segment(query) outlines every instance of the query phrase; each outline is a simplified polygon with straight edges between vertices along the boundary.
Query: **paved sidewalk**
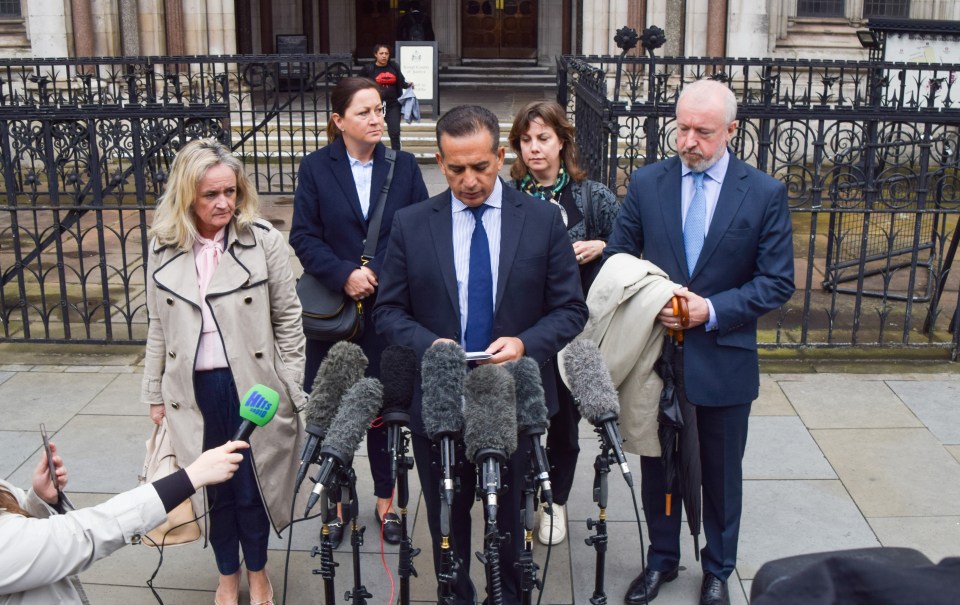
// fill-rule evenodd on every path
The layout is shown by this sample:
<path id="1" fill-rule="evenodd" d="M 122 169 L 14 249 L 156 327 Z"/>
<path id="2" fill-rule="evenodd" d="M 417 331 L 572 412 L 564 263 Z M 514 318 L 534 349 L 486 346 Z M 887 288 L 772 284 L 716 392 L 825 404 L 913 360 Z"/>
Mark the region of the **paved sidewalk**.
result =
<path id="1" fill-rule="evenodd" d="M 882 545 L 916 547 L 934 561 L 960 554 L 960 375 L 953 364 L 934 364 L 918 374 L 903 366 L 900 374 L 832 374 L 827 364 L 806 366 L 807 373 L 764 373 L 760 397 L 754 406 L 745 465 L 745 506 L 737 575 L 730 582 L 733 603 L 746 603 L 753 577 L 764 562 L 793 554 Z M 41 448 L 38 424 L 43 421 L 66 460 L 71 474 L 69 492 L 79 506 L 93 505 L 135 485 L 151 423 L 138 401 L 142 354 L 138 347 L 113 347 L 103 354 L 72 353 L 61 348 L 0 345 L 0 475 L 24 487 Z M 594 585 L 595 551 L 584 544 L 587 517 L 598 517 L 591 496 L 596 439 L 585 422 L 581 429 L 583 451 L 569 511 L 569 540 L 553 549 L 543 603 L 588 604 Z M 145 584 L 159 561 L 156 550 L 134 545 L 98 563 L 81 576 L 92 604 L 153 603 Z M 609 543 L 605 589 L 610 603 L 618 603 L 639 567 L 639 541 L 630 493 L 616 470 L 610 476 Z M 169 549 L 155 583 L 166 604 L 212 603 L 217 575 L 212 555 L 198 543 Z M 289 568 L 289 603 L 322 603 L 323 580 L 311 571 L 320 564 L 309 552 L 317 542 L 318 525 L 313 522 L 296 525 Z M 369 527 L 361 557 L 362 581 L 374 596 L 369 603 L 388 603 L 391 583 L 382 565 L 372 512 L 372 490 L 362 449 L 356 460 L 361 483 L 361 521 Z M 411 588 L 415 603 L 431 603 L 435 588 L 416 472 L 411 475 L 411 520 L 414 545 L 425 551 L 414 561 L 420 574 Z M 664 588 L 656 601 L 662 605 L 696 603 L 701 575 L 692 554 L 692 540 L 685 536 L 681 578 Z M 347 542 L 336 552 L 338 596 L 353 585 L 350 551 Z M 268 567 L 278 596 L 283 582 L 285 543 L 274 538 Z M 385 558 L 392 573 L 396 574 L 396 547 L 387 546 Z M 477 584 L 483 586 L 482 570 L 474 560 L 470 568 Z M 542 565 L 546 548 L 536 543 L 536 554 Z"/>

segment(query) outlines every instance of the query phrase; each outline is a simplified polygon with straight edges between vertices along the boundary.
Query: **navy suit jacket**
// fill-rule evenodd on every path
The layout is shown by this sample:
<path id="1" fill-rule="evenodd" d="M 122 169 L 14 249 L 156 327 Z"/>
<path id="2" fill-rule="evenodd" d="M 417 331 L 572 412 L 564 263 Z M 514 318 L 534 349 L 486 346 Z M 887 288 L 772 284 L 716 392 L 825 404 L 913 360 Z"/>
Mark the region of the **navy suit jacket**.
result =
<path id="1" fill-rule="evenodd" d="M 368 225 L 363 215 L 345 146 L 341 137 L 332 143 L 306 156 L 300 166 L 289 241 L 306 272 L 316 276 L 327 288 L 341 290 L 351 272 L 359 267 Z M 413 154 L 398 151 L 393 178 L 384 209 L 376 253 L 369 265 L 376 275 L 380 275 L 394 213 L 399 209 L 430 197 Z M 384 144 L 378 144 L 375 149 L 370 198 L 370 207 L 378 200 L 388 172 Z"/>
<path id="2" fill-rule="evenodd" d="M 578 266 L 559 211 L 554 207 L 503 185 L 500 258 L 492 339 L 504 336 L 518 337 L 524 344 L 525 354 L 539 362 L 550 414 L 555 413 L 557 406 L 554 367 L 556 353 L 582 331 L 588 314 L 580 286 Z M 380 281 L 379 299 L 374 314 L 376 327 L 389 343 L 412 347 L 420 358 L 437 338 L 448 338 L 461 343 L 460 314 L 452 236 L 451 191 L 396 213 Z M 424 433 L 420 410 L 420 390 L 418 384 L 411 410 L 411 429 L 420 434 Z"/>
<path id="3" fill-rule="evenodd" d="M 716 314 L 719 329 L 707 332 L 703 325 L 685 331 L 685 384 L 688 397 L 694 404 L 719 406 L 749 403 L 758 397 L 759 373 L 757 346 L 757 321 L 760 316 L 779 307 L 789 300 L 794 290 L 793 275 L 792 224 L 783 183 L 749 166 L 731 154 L 730 160 L 704 246 L 691 276 L 688 271 L 682 233 L 681 189 L 681 160 L 675 157 L 638 169 L 632 174 L 626 198 L 605 251 L 606 256 L 624 252 L 643 257 L 664 270 L 672 281 L 685 285 L 694 293 L 711 300 Z"/>

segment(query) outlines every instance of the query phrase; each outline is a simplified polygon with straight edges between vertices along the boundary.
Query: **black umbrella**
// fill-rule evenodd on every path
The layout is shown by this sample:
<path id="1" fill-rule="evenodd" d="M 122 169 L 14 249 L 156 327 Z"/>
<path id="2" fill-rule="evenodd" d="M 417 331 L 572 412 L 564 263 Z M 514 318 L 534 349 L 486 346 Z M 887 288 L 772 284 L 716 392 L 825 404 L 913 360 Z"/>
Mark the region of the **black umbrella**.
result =
<path id="1" fill-rule="evenodd" d="M 688 524 L 695 543 L 695 557 L 699 560 L 698 538 L 701 524 L 701 470 L 695 408 L 686 397 L 683 375 L 683 330 L 669 330 L 664 340 L 661 356 L 653 366 L 663 382 L 658 411 L 658 435 L 661 445 L 661 458 L 664 466 L 666 489 L 666 515 L 672 515 L 673 488 L 675 484 L 687 513 Z M 681 326 L 686 326 L 689 321 L 686 299 L 674 296 L 673 301 L 674 314 L 679 318 Z"/>

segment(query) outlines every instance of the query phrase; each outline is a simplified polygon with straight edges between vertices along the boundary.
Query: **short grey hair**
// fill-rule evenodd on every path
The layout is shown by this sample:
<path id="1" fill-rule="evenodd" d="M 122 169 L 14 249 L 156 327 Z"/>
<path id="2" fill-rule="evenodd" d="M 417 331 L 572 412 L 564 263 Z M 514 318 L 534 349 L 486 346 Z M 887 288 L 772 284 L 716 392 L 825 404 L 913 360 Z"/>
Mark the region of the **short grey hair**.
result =
<path id="1" fill-rule="evenodd" d="M 724 122 L 728 124 L 736 120 L 738 107 L 736 97 L 731 89 L 719 81 L 708 79 L 704 79 L 687 84 L 681 91 L 677 104 L 677 111 L 684 98 L 693 101 L 698 101 L 703 104 L 712 104 L 720 100 L 723 104 L 724 115 L 723 113 Z"/>

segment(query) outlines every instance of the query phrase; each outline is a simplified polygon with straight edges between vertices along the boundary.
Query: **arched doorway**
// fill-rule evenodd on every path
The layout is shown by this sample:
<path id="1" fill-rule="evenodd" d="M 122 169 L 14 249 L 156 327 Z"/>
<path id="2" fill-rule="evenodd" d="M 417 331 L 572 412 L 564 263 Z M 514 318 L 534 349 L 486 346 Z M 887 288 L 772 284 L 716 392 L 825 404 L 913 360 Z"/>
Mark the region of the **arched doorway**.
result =
<path id="1" fill-rule="evenodd" d="M 392 50 L 397 39 L 398 24 L 401 18 L 410 8 L 411 0 L 356 0 L 356 55 L 361 59 L 373 57 L 373 46 L 379 43 L 388 44 Z M 431 0 L 419 0 L 419 6 L 423 13 L 431 17 Z"/>
<path id="2" fill-rule="evenodd" d="M 537 0 L 463 0 L 461 9 L 462 35 L 462 57 L 467 58 L 537 58 L 537 38 L 538 4 Z"/>

